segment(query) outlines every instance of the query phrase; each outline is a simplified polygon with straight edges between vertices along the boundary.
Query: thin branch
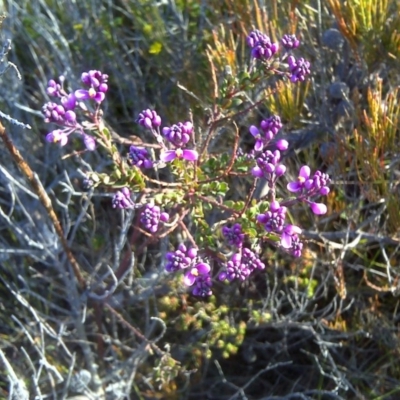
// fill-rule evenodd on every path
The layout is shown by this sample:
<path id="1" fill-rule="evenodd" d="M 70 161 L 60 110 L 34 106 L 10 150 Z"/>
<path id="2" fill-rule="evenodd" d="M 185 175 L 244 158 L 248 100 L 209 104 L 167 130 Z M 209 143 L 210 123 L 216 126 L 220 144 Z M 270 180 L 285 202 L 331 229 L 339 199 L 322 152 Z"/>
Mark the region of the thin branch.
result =
<path id="1" fill-rule="evenodd" d="M 78 263 L 70 248 L 69 247 L 59 220 L 55 212 L 50 199 L 43 187 L 39 179 L 24 159 L 7 134 L 4 127 L 0 122 L 0 135 L 7 149 L 25 177 L 27 179 L 38 196 L 42 204 L 45 208 L 52 222 L 63 247 L 81 289 L 85 288 L 86 284 Z"/>

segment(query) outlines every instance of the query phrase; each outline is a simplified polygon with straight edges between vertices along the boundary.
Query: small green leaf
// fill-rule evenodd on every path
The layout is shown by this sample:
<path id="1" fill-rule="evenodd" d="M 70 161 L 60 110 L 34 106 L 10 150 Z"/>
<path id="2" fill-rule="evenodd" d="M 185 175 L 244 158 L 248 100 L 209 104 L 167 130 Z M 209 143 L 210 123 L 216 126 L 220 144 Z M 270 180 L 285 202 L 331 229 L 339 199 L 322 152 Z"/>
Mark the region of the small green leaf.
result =
<path id="1" fill-rule="evenodd" d="M 108 130 L 105 126 L 102 131 L 102 134 L 109 140 L 111 140 L 111 135 L 109 129 Z"/>

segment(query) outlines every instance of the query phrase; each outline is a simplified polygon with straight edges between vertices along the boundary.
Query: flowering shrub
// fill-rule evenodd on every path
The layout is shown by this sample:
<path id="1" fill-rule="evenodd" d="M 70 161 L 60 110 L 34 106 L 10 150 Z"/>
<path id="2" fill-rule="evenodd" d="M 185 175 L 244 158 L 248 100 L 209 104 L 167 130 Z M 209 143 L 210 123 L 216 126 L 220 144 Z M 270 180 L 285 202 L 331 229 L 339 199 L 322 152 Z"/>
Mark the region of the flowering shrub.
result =
<path id="1" fill-rule="evenodd" d="M 4 153 L 0 167 L 1 193 L 0 285 L 3 293 L 1 368 L 3 373 L 2 398 L 102 398 L 113 400 L 132 397 L 193 398 L 340 398 L 393 396 L 400 384 L 396 360 L 395 297 L 399 294 L 398 248 L 399 207 L 398 192 L 399 83 L 395 71 L 399 58 L 399 14 L 395 0 L 368 9 L 362 3 L 329 1 L 321 8 L 298 1 L 289 8 L 282 2 L 223 2 L 220 9 L 210 2 L 124 2 L 117 8 L 104 7 L 102 0 L 79 4 L 79 13 L 52 0 L 44 7 L 35 0 L 26 7 L 13 0 L 5 5 L 11 20 L 3 33 L 7 39 L 0 50 L 3 98 L 0 131 Z M 47 85 L 41 80 L 52 71 L 65 71 L 65 77 Z M 282 32 L 290 11 L 290 32 L 296 29 L 308 44 Z M 262 32 L 242 33 L 246 26 L 263 26 L 274 34 L 270 38 Z M 44 124 L 30 110 L 40 110 L 45 98 L 51 102 L 44 107 Z M 334 192 L 325 198 L 332 186 L 326 171 L 336 178 Z M 88 71 L 80 80 L 72 71 Z M 23 79 L 16 90 L 16 78 Z"/>
<path id="2" fill-rule="evenodd" d="M 86 178 L 97 184 L 123 188 L 116 191 L 112 200 L 112 207 L 119 209 L 140 209 L 140 224 L 149 234 L 159 237 L 165 228 L 163 224 L 172 219 L 170 232 L 181 229 L 191 247 L 177 243 L 177 249 L 167 254 L 165 268 L 167 273 L 181 273 L 184 285 L 191 287 L 194 296 L 211 296 L 213 279 L 227 282 L 247 280 L 254 271 L 266 269 L 262 258 L 263 247 L 270 245 L 295 257 L 301 257 L 303 245 L 301 237 L 302 229 L 288 221 L 288 209 L 299 202 L 307 203 L 315 215 L 326 214 L 326 205 L 313 201 L 329 193 L 329 176 L 317 170 L 312 176 L 310 167 L 305 165 L 300 169 L 297 180 L 287 184 L 287 190 L 296 197 L 277 191 L 277 182 L 284 179 L 287 169 L 283 162 L 283 154 L 291 145 L 286 139 L 275 139 L 284 126 L 278 114 L 261 119 L 259 126 L 252 125 L 247 128 L 254 141 L 253 149 L 247 152 L 238 148 L 242 138 L 236 133 L 232 153 L 217 160 L 206 151 L 211 140 L 218 133 L 211 123 L 206 134 L 197 131 L 191 121 L 178 122 L 166 127 L 156 110 L 146 109 L 138 115 L 136 122 L 153 136 L 158 147 L 154 158 L 146 146 L 131 145 L 126 154 L 119 154 L 112 142 L 110 134 L 102 122 L 100 106 L 106 97 L 108 76 L 96 70 L 82 73 L 83 88 L 68 93 L 63 85 L 65 78 L 60 76 L 59 83 L 49 80 L 47 94 L 59 99 L 59 103 L 46 103 L 42 110 L 46 121 L 59 127 L 47 134 L 46 140 L 65 146 L 71 133 L 80 134 L 87 150 L 94 151 L 97 143 L 107 150 L 116 165 L 110 176 L 92 173 Z M 262 82 L 267 82 L 271 75 L 300 85 L 310 72 L 310 63 L 302 58 L 295 58 L 293 52 L 301 42 L 293 35 L 284 35 L 280 44 L 272 42 L 268 36 L 257 30 L 248 35 L 247 40 L 251 53 L 249 69 L 235 80 L 226 80 L 220 90 L 220 104 L 236 97 L 240 99 L 244 91 Z M 239 174 L 246 179 L 245 185 L 253 188 L 243 202 L 229 199 L 228 178 Z M 166 167 L 170 162 L 174 185 L 153 178 L 151 171 Z M 254 199 L 254 187 L 261 181 L 265 181 L 270 189 L 267 198 Z M 151 188 L 155 196 L 147 203 L 134 203 L 131 192 L 137 197 L 147 189 Z M 223 218 L 209 225 L 204 219 L 215 210 L 223 211 Z M 213 120 L 218 121 L 229 108 L 222 106 L 214 111 Z M 184 223 L 183 216 L 190 219 L 196 228 L 194 237 Z M 219 250 L 225 260 L 211 254 L 214 249 Z M 250 112 L 253 107 L 246 107 L 240 113 Z M 154 184 L 168 189 L 157 191 Z"/>

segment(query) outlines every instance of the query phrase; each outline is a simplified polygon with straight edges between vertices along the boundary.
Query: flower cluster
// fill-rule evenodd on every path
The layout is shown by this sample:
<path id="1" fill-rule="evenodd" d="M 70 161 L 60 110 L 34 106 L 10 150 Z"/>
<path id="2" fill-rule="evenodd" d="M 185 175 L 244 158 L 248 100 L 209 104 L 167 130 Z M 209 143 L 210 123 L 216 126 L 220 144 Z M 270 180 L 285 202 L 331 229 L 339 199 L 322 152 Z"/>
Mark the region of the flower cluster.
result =
<path id="1" fill-rule="evenodd" d="M 188 121 L 184 123 L 180 122 L 170 127 L 165 127 L 162 131 L 165 139 L 175 148 L 171 150 L 166 150 L 161 154 L 160 159 L 165 162 L 171 161 L 177 158 L 182 158 L 189 161 L 196 161 L 198 158 L 198 153 L 194 150 L 184 149 L 190 140 L 191 136 L 193 132 L 193 127 L 192 123 Z"/>
<path id="2" fill-rule="evenodd" d="M 211 268 L 209 264 L 205 262 L 198 256 L 198 252 L 196 248 L 187 248 L 184 244 L 180 244 L 176 251 L 167 253 L 166 257 L 167 261 L 165 268 L 167 272 L 172 272 L 174 273 L 182 270 L 186 271 L 183 278 L 184 284 L 193 288 L 192 292 L 194 295 L 203 297 L 211 295 L 212 279 L 210 275 Z"/>
<path id="3" fill-rule="evenodd" d="M 227 264 L 225 269 L 218 276 L 219 280 L 224 281 L 226 280 L 230 282 L 236 279 L 243 281 L 249 277 L 253 272 L 257 270 L 261 270 L 265 269 L 265 265 L 258 257 L 253 251 L 248 248 L 243 248 L 240 252 L 233 254 L 230 260 Z"/>
<path id="4" fill-rule="evenodd" d="M 162 121 L 160 116 L 154 110 L 146 109 L 141 112 L 136 120 L 140 125 L 150 130 L 163 149 L 160 155 L 160 161 L 165 162 L 173 161 L 175 159 L 184 159 L 188 161 L 196 161 L 198 158 L 198 154 L 196 150 L 188 149 L 186 147 L 190 141 L 193 131 L 193 127 L 192 123 L 188 121 L 183 123 L 179 122 L 169 127 L 162 128 L 162 135 L 160 132 L 160 128 Z M 137 164 L 136 159 L 144 161 L 144 159 L 149 160 L 147 152 L 140 148 L 134 147 L 132 148 L 130 153 L 135 152 L 132 156 L 129 153 L 129 157 L 132 161 L 132 165 L 135 165 L 141 168 L 147 168 L 144 163 Z"/>
<path id="5" fill-rule="evenodd" d="M 146 204 L 141 214 L 140 220 L 141 224 L 145 227 L 145 229 L 152 233 L 157 232 L 159 225 L 160 221 L 165 222 L 169 221 L 169 214 L 165 212 L 161 212 L 160 207 L 153 204 Z"/>
<path id="6" fill-rule="evenodd" d="M 56 129 L 50 132 L 46 136 L 46 141 L 53 143 L 58 143 L 64 147 L 68 142 L 70 134 L 75 133 L 80 134 L 87 150 L 92 151 L 96 149 L 96 143 L 93 137 L 85 132 L 83 126 L 77 120 L 76 110 L 78 106 L 85 110 L 84 106 L 79 103 L 79 100 L 94 100 L 98 103 L 102 102 L 108 89 L 107 81 L 109 76 L 98 71 L 92 70 L 82 74 L 81 80 L 85 86 L 89 86 L 89 90 L 79 89 L 69 94 L 64 87 L 65 77 L 60 75 L 58 84 L 55 80 L 49 80 L 47 88 L 47 94 L 52 97 L 58 98 L 61 104 L 54 102 L 48 102 L 42 108 L 42 112 L 46 123 L 55 123 L 60 129 Z"/>
<path id="7" fill-rule="evenodd" d="M 258 59 L 264 61 L 269 61 L 278 53 L 279 47 L 279 43 L 273 43 L 269 37 L 258 30 L 255 30 L 250 33 L 247 38 L 247 43 L 252 49 L 251 54 L 253 59 Z M 289 74 L 291 82 L 305 81 L 306 75 L 310 74 L 310 63 L 303 58 L 296 59 L 292 54 L 288 58 Z M 286 52 L 290 52 L 299 47 L 300 41 L 293 35 L 286 34 L 281 38 L 281 43 Z M 281 61 L 288 55 L 284 54 Z"/>
<path id="8" fill-rule="evenodd" d="M 311 178 L 311 170 L 309 166 L 305 165 L 300 168 L 299 175 L 296 181 L 290 182 L 287 186 L 287 188 L 290 192 L 297 193 L 298 199 L 307 202 L 310 206 L 314 214 L 319 215 L 325 214 L 327 211 L 326 205 L 322 203 L 316 203 L 306 198 L 309 197 L 315 197 L 320 195 L 325 196 L 331 191 L 328 186 L 331 181 L 328 174 L 317 171 L 314 174 Z"/>
<path id="9" fill-rule="evenodd" d="M 263 214 L 259 214 L 257 217 L 257 221 L 263 224 L 266 231 L 269 232 L 281 233 L 283 229 L 286 216 L 287 208 L 280 205 L 278 201 L 272 201 L 267 212 Z"/>
<path id="10" fill-rule="evenodd" d="M 256 161 L 257 165 L 252 168 L 251 172 L 254 177 L 266 179 L 270 187 L 274 186 L 278 178 L 285 174 L 286 170 L 286 165 L 280 164 L 281 154 L 279 150 L 271 151 L 267 150 L 256 157 Z"/>
<path id="11" fill-rule="evenodd" d="M 243 232 L 242 231 L 242 227 L 238 222 L 231 227 L 224 226 L 222 229 L 222 233 L 225 238 L 229 244 L 229 245 L 234 246 L 239 248 L 242 247 L 245 236 Z"/>
<path id="12" fill-rule="evenodd" d="M 256 141 L 254 148 L 255 151 L 262 151 L 264 147 L 268 145 L 270 142 L 276 135 L 282 127 L 281 120 L 279 116 L 274 115 L 267 119 L 261 121 L 259 129 L 253 125 L 250 126 L 249 130 L 251 134 L 255 137 Z M 283 150 L 287 149 L 287 141 L 281 141 L 279 145 Z"/>
<path id="13" fill-rule="evenodd" d="M 284 249 L 296 257 L 300 256 L 303 245 L 298 235 L 303 231 L 297 226 L 290 224 L 285 225 L 285 222 L 287 207 L 283 206 L 282 207 L 278 201 L 272 201 L 269 206 L 269 210 L 266 212 L 257 216 L 257 221 L 263 225 L 266 231 L 281 235 L 280 244 Z"/>
<path id="14" fill-rule="evenodd" d="M 132 200 L 131 197 L 131 193 L 129 189 L 130 188 L 125 187 L 120 190 L 117 191 L 114 195 L 112 200 L 112 204 L 113 208 L 126 209 L 131 209 L 135 208 L 135 204 Z"/>
<path id="15" fill-rule="evenodd" d="M 287 207 L 297 202 L 305 202 L 310 205 L 312 212 L 317 215 L 321 215 L 327 212 L 326 204 L 313 202 L 310 198 L 322 195 L 328 195 L 330 179 L 327 174 L 317 171 L 311 178 L 311 171 L 309 166 L 303 166 L 300 171 L 297 181 L 288 184 L 287 189 L 297 195 L 296 199 L 285 202 L 281 204 L 274 199 L 270 202 L 268 211 L 257 216 L 257 221 L 262 224 L 267 232 L 280 235 L 280 242 L 281 247 L 294 256 L 300 257 L 303 245 L 299 237 L 302 231 L 298 226 L 285 223 Z M 250 127 L 250 132 L 257 140 L 254 151 L 260 150 L 261 152 L 255 157 L 256 165 L 251 170 L 251 174 L 257 178 L 261 178 L 266 180 L 270 188 L 275 188 L 277 179 L 283 176 L 286 171 L 286 166 L 280 163 L 281 159 L 281 155 L 280 150 L 262 150 L 274 137 L 282 126 L 279 117 L 275 116 L 261 122 L 259 129 L 254 126 Z M 283 148 L 287 149 L 288 143 L 286 142 Z"/>
<path id="16" fill-rule="evenodd" d="M 298 235 L 303 231 L 298 227 L 294 225 L 288 224 L 290 225 L 286 225 L 281 236 L 281 240 L 280 243 L 283 248 L 291 254 L 296 257 L 300 257 L 302 252 L 303 244 L 300 239 Z"/>
<path id="17" fill-rule="evenodd" d="M 290 56 L 288 57 L 289 69 L 291 74 L 290 79 L 293 82 L 304 81 L 306 76 L 306 75 L 310 74 L 310 62 L 302 58 L 297 59 L 296 60 L 294 56 Z"/>
<path id="18" fill-rule="evenodd" d="M 272 56 L 276 54 L 279 49 L 279 44 L 272 42 L 269 36 L 263 33 L 258 30 L 254 30 L 256 31 L 251 32 L 247 38 L 247 43 L 252 49 L 252 57 L 258 59 L 269 60 Z"/>
<path id="19" fill-rule="evenodd" d="M 98 104 L 105 100 L 105 94 L 108 90 L 108 75 L 96 70 L 91 70 L 88 72 L 84 72 L 81 76 L 81 80 L 85 86 L 89 87 L 89 89 L 79 89 L 75 91 L 75 97 L 79 100 L 95 100 Z"/>
<path id="20" fill-rule="evenodd" d="M 140 168 L 151 168 L 155 165 L 151 159 L 149 152 L 145 148 L 132 145 L 131 144 L 128 155 L 128 160 L 131 165 Z"/>
<path id="21" fill-rule="evenodd" d="M 157 129 L 161 124 L 161 118 L 154 110 L 146 109 L 141 112 L 136 120 L 139 124 L 146 128 L 151 129 Z"/>
<path id="22" fill-rule="evenodd" d="M 296 48 L 299 47 L 300 43 L 300 41 L 295 37 L 297 36 L 293 35 L 286 34 L 282 37 L 281 42 L 283 46 L 286 50 L 291 50 Z"/>

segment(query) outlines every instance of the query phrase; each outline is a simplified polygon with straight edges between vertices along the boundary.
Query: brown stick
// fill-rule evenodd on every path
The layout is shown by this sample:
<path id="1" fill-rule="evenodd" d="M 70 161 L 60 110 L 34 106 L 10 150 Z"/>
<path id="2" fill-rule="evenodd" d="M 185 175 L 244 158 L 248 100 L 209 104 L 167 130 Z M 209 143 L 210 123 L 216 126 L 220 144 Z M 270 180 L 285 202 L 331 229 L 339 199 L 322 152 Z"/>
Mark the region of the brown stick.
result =
<path id="1" fill-rule="evenodd" d="M 0 135 L 7 149 L 23 174 L 27 179 L 38 196 L 42 204 L 45 208 L 54 226 L 69 261 L 72 267 L 75 276 L 81 289 L 85 289 L 86 285 L 78 263 L 70 249 L 57 216 L 52 206 L 51 200 L 45 191 L 39 179 L 35 175 L 30 167 L 24 159 L 7 134 L 5 129 L 0 121 Z"/>

